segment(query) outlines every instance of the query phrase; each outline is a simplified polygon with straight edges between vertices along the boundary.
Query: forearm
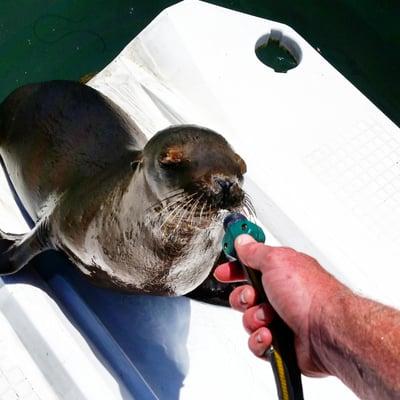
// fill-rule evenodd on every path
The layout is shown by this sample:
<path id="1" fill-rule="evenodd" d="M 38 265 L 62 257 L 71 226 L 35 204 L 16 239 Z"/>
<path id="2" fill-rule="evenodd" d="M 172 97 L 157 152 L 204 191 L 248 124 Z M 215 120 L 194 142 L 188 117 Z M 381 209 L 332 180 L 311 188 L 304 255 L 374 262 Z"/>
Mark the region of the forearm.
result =
<path id="1" fill-rule="evenodd" d="M 361 399 L 400 399 L 400 312 L 380 304 L 356 295 L 346 289 L 333 297 L 315 312 L 315 317 L 310 325 L 310 344 L 313 356 L 323 369 L 329 373 L 338 377 L 356 393 Z"/>

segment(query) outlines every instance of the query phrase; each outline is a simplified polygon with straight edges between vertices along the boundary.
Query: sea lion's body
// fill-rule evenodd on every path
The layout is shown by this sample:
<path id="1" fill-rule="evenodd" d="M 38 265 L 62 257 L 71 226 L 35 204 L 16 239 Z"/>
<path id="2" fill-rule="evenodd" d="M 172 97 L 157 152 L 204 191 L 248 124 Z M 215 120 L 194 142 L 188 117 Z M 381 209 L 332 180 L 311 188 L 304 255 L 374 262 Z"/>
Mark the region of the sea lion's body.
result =
<path id="1" fill-rule="evenodd" d="M 98 284 L 129 291 L 168 295 L 184 294 L 198 286 L 207 276 L 220 252 L 220 239 L 222 235 L 221 211 L 241 206 L 243 195 L 239 187 L 244 171 L 244 164 L 222 137 L 206 129 L 190 126 L 171 128 L 154 136 L 149 142 L 133 121 L 117 106 L 94 89 L 79 83 L 63 81 L 53 81 L 23 87 L 12 93 L 0 106 L 0 153 L 11 181 L 22 203 L 36 224 L 32 231 L 24 236 L 2 235 L 0 246 L 0 274 L 15 272 L 37 254 L 51 247 L 64 251 L 82 271 Z"/>

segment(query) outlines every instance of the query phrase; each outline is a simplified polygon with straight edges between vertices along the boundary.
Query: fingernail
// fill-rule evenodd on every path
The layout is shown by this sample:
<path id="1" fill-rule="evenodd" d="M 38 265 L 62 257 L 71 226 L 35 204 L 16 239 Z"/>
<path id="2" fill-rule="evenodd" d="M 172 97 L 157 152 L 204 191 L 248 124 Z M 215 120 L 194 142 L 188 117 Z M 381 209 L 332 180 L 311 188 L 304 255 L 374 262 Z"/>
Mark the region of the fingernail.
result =
<path id="1" fill-rule="evenodd" d="M 263 308 L 259 308 L 255 313 L 255 317 L 260 321 L 265 321 L 266 319 L 266 317 L 265 312 Z"/>
<path id="2" fill-rule="evenodd" d="M 248 301 L 249 294 L 249 290 L 246 288 L 241 291 L 239 298 L 242 305 L 247 305 Z"/>
<path id="3" fill-rule="evenodd" d="M 263 343 L 263 341 L 262 337 L 260 333 L 259 332 L 256 336 L 256 338 L 255 338 L 257 343 Z"/>
<path id="4" fill-rule="evenodd" d="M 254 238 L 253 240 L 252 236 L 245 234 L 243 234 L 237 237 L 236 242 L 238 245 L 245 245 L 249 243 L 253 243 L 254 242 Z"/>

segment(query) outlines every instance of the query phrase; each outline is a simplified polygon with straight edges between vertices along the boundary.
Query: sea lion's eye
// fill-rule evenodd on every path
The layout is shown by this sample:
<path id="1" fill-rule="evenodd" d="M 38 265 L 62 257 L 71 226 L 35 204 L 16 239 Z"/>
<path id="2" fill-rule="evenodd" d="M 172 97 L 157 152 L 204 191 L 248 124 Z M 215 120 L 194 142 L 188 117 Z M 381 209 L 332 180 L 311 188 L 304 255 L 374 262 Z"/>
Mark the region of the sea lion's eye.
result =
<path id="1" fill-rule="evenodd" d="M 160 155 L 159 160 L 160 165 L 164 167 L 176 167 L 180 166 L 186 161 L 187 161 L 184 157 L 184 155 L 182 149 L 178 148 L 169 148 L 164 152 Z"/>

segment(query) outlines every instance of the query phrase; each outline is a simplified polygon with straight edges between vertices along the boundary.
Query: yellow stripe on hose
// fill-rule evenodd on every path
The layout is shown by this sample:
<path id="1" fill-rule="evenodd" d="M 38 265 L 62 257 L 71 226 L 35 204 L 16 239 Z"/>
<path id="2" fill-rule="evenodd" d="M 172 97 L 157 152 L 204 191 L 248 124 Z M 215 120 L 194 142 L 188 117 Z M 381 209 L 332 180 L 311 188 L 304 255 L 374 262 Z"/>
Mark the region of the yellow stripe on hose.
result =
<path id="1" fill-rule="evenodd" d="M 279 382 L 282 396 L 282 400 L 290 400 L 288 387 L 288 383 L 286 378 L 284 366 L 282 358 L 280 354 L 274 348 L 273 355 L 276 366 Z"/>

